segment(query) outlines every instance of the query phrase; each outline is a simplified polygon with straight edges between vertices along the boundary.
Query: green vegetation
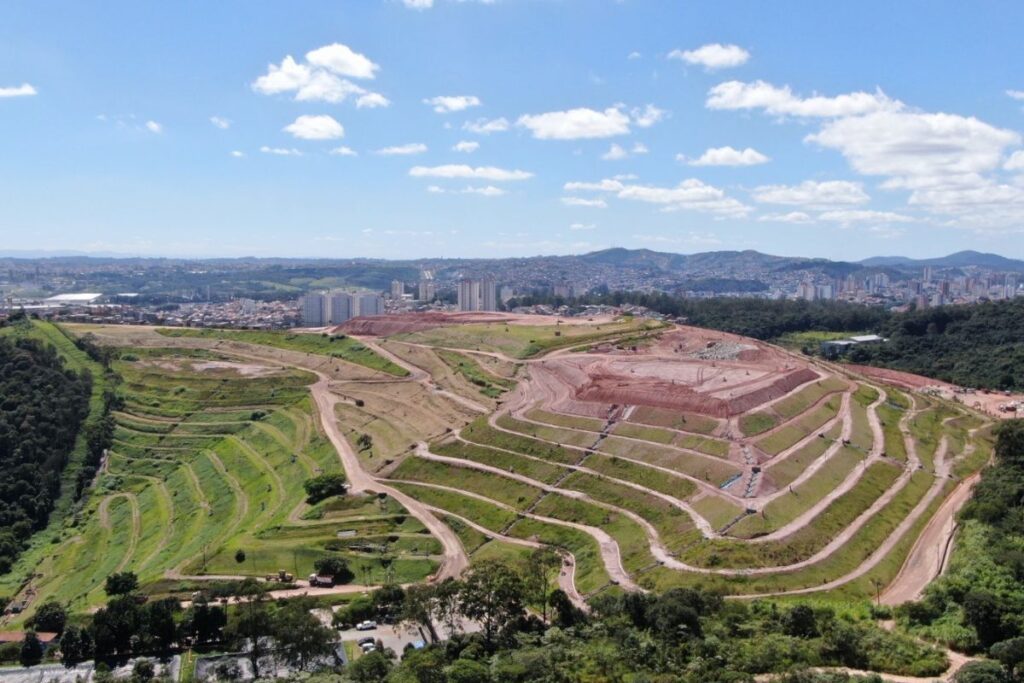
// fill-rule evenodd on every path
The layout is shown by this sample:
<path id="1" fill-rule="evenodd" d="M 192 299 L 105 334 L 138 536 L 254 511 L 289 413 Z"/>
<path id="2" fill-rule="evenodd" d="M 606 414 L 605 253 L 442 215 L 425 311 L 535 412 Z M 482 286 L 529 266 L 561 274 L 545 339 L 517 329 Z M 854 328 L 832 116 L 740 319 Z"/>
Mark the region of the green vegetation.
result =
<path id="1" fill-rule="evenodd" d="M 515 386 L 515 382 L 506 378 L 499 377 L 487 371 L 468 355 L 438 348 L 435 352 L 444 363 L 464 377 L 467 381 L 480 388 L 481 393 L 491 398 L 497 398 L 506 391 Z"/>
<path id="2" fill-rule="evenodd" d="M 396 336 L 397 340 L 443 347 L 499 352 L 515 358 L 530 358 L 556 349 L 613 339 L 639 332 L 659 330 L 663 324 L 652 321 L 629 318 L 607 324 L 523 325 L 496 323 L 482 323 L 440 327 Z"/>
<path id="3" fill-rule="evenodd" d="M 355 340 L 342 335 L 310 334 L 273 331 L 234 330 L 203 328 L 160 328 L 157 332 L 169 337 L 188 337 L 226 340 L 266 346 L 292 351 L 329 356 L 398 377 L 408 376 L 408 371 L 377 354 L 372 350 Z"/>

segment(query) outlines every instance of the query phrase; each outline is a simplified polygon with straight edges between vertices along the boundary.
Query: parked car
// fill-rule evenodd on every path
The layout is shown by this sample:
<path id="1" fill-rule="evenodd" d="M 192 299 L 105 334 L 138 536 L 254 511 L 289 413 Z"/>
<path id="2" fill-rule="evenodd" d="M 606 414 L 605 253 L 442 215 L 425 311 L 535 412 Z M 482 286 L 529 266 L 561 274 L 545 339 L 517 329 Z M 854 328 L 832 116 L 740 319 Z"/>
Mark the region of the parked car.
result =
<path id="1" fill-rule="evenodd" d="M 360 647 L 362 647 L 368 644 L 375 644 L 375 638 L 367 636 L 367 637 L 360 638 L 357 642 Z"/>
<path id="2" fill-rule="evenodd" d="M 377 628 L 377 622 L 370 620 L 366 620 L 361 622 L 356 625 L 356 630 L 363 631 L 373 630 L 373 629 Z"/>

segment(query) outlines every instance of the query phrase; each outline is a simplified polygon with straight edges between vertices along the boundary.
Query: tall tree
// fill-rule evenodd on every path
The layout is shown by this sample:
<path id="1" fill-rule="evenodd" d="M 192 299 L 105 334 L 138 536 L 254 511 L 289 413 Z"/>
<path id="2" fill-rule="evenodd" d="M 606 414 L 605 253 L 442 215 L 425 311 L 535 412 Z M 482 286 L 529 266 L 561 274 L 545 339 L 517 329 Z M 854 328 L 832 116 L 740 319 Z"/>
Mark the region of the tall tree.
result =
<path id="1" fill-rule="evenodd" d="M 459 604 L 461 612 L 465 617 L 480 622 L 487 647 L 493 647 L 496 637 L 503 628 L 524 614 L 525 589 L 521 578 L 513 569 L 496 561 L 482 562 L 469 570 L 466 575 L 459 592 Z"/>

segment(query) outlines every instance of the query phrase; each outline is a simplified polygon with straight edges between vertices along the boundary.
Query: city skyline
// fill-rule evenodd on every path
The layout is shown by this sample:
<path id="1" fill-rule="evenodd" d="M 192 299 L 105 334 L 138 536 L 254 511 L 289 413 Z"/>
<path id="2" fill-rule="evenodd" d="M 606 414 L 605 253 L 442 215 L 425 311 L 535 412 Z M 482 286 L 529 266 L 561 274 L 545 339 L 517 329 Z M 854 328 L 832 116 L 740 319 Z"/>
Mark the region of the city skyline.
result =
<path id="1" fill-rule="evenodd" d="M 685 7 L 673 2 L 375 0 L 329 7 L 312 3 L 254 10 L 239 3 L 139 7 L 115 1 L 94 9 L 58 1 L 48 13 L 29 3 L 11 3 L 0 10 L 0 114 L 8 125 L 0 140 L 0 220 L 5 250 L 107 252 L 156 256 L 417 257 L 499 257 L 583 253 L 616 246 L 682 253 L 751 249 L 773 254 L 855 260 L 880 255 L 931 257 L 971 248 L 1024 258 L 1024 151 L 1021 146 L 1023 85 L 1012 62 L 1022 8 L 1007 2 L 967 8 L 950 2 L 826 7 L 802 2 L 778 9 L 744 2 Z"/>

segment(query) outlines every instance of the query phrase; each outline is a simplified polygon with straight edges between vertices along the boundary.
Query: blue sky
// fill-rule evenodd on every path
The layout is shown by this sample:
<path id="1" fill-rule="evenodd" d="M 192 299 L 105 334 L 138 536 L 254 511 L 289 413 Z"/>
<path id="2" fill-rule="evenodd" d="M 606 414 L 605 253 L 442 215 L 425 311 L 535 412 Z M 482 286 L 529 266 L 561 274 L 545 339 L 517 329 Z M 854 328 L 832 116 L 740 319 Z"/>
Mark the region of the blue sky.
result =
<path id="1" fill-rule="evenodd" d="M 78 250 L 173 256 L 486 257 L 584 252 L 612 245 L 680 252 L 750 248 L 771 253 L 857 259 L 880 254 L 934 256 L 970 247 L 1024 258 L 1024 65 L 1019 46 L 1024 7 L 1020 2 L 684 2 L 676 0 L 351 0 L 278 3 L 224 2 L 10 2 L 0 4 L 0 250 Z"/>

